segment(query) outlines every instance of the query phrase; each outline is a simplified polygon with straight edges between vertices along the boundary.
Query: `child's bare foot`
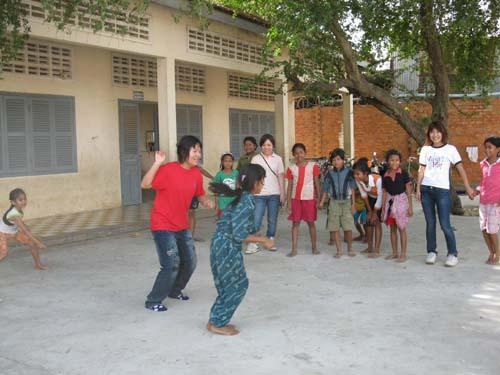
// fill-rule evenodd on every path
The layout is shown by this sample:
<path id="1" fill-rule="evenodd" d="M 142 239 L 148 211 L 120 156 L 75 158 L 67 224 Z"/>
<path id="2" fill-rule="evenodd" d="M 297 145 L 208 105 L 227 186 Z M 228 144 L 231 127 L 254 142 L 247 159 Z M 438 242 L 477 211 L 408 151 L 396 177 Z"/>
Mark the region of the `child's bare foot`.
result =
<path id="1" fill-rule="evenodd" d="M 488 257 L 486 261 L 484 262 L 487 264 L 494 264 L 492 263 L 495 257 L 495 254 L 490 252 Z"/>
<path id="2" fill-rule="evenodd" d="M 227 325 L 223 327 L 217 327 L 211 323 L 207 323 L 207 330 L 215 334 L 230 336 L 236 335 L 240 332 L 232 325 Z"/>
<path id="3" fill-rule="evenodd" d="M 403 255 L 399 256 L 396 260 L 396 262 L 401 263 L 405 262 L 407 260 L 407 256 L 406 255 Z"/>
<path id="4" fill-rule="evenodd" d="M 368 247 L 368 248 L 365 249 L 360 252 L 360 253 L 365 254 L 369 254 L 373 252 L 373 250 L 372 249 Z"/>
<path id="5" fill-rule="evenodd" d="M 297 251 L 292 250 L 291 252 L 287 254 L 287 257 L 295 257 L 297 255 Z"/>
<path id="6" fill-rule="evenodd" d="M 396 253 L 392 253 L 394 254 L 391 254 L 385 257 L 386 261 L 387 260 L 397 259 L 398 258 L 398 254 Z"/>
<path id="7" fill-rule="evenodd" d="M 351 250 L 351 251 L 348 252 L 348 256 L 351 257 L 357 256 L 356 255 L 356 253 L 355 252 Z"/>
<path id="8" fill-rule="evenodd" d="M 321 252 L 316 249 L 312 249 L 312 254 L 315 255 L 319 255 L 320 253 Z"/>
<path id="9" fill-rule="evenodd" d="M 354 238 L 353 237 L 353 241 L 361 241 L 363 240 L 363 236 L 361 235 L 358 236 Z"/>
<path id="10" fill-rule="evenodd" d="M 47 270 L 48 268 L 49 267 L 41 263 L 38 264 L 35 264 L 34 268 L 37 270 Z"/>
<path id="11" fill-rule="evenodd" d="M 343 254 L 342 252 L 337 252 L 334 256 L 334 258 L 341 258 Z"/>
<path id="12" fill-rule="evenodd" d="M 380 252 L 372 252 L 368 254 L 368 258 L 376 258 L 380 257 L 381 253 L 380 255 Z"/>
<path id="13" fill-rule="evenodd" d="M 500 264 L 500 254 L 494 254 L 492 259 L 492 263 L 490 264 L 496 265 Z"/>

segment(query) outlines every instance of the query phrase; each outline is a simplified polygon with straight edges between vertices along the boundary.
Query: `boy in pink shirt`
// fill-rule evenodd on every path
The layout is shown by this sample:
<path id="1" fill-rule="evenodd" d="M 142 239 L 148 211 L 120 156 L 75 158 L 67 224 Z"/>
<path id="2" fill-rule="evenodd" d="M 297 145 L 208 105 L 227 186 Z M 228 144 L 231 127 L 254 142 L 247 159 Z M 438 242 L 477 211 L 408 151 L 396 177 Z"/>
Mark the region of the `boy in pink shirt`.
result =
<path id="1" fill-rule="evenodd" d="M 288 180 L 287 197 L 287 204 L 289 215 L 288 219 L 292 222 L 292 250 L 287 256 L 292 257 L 297 256 L 297 248 L 299 227 L 302 220 L 308 224 L 313 254 L 319 254 L 316 243 L 316 231 L 315 222 L 317 218 L 317 202 L 315 198 L 320 197 L 320 190 L 319 177 L 320 173 L 318 165 L 313 162 L 309 162 L 305 159 L 306 153 L 306 149 L 305 145 L 301 143 L 296 143 L 291 150 L 295 158 L 295 164 L 290 165 L 286 172 L 286 179 Z"/>
<path id="2" fill-rule="evenodd" d="M 493 136 L 486 139 L 484 143 L 486 157 L 480 164 L 482 173 L 480 185 L 477 189 L 476 195 L 480 194 L 480 206 L 479 210 L 480 220 L 480 226 L 486 243 L 489 250 L 489 256 L 486 262 L 488 264 L 500 264 L 500 252 L 499 247 L 498 234 L 500 227 L 500 137 Z"/>

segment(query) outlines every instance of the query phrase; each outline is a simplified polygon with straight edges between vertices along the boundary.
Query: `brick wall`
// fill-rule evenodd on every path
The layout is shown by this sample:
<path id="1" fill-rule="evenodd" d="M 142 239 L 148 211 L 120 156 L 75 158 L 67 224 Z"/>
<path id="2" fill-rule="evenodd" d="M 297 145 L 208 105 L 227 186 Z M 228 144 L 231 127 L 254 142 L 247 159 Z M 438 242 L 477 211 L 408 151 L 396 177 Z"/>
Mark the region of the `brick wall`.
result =
<path id="1" fill-rule="evenodd" d="M 464 161 L 464 166 L 472 183 L 478 184 L 480 175 L 479 166 L 468 159 L 466 152 L 466 146 L 478 146 L 480 158 L 484 157 L 482 143 L 487 136 L 500 133 L 500 98 L 489 98 L 488 100 L 474 99 L 455 99 L 450 102 L 449 119 L 450 143 L 457 147 Z M 375 150 L 380 157 L 390 148 L 395 148 L 401 151 L 405 159 L 410 155 L 416 156 L 416 145 L 399 125 L 393 120 L 372 106 L 354 104 L 354 128 L 355 150 L 356 157 L 366 156 L 370 158 Z M 339 135 L 342 125 L 342 107 L 316 107 L 312 108 L 296 110 L 295 126 L 296 130 L 296 141 L 304 143 L 307 147 L 309 157 L 327 156 L 330 151 L 339 145 Z M 417 102 L 407 107 L 416 117 L 429 116 L 431 108 L 427 103 Z M 455 171 L 454 180 L 458 178 Z"/>

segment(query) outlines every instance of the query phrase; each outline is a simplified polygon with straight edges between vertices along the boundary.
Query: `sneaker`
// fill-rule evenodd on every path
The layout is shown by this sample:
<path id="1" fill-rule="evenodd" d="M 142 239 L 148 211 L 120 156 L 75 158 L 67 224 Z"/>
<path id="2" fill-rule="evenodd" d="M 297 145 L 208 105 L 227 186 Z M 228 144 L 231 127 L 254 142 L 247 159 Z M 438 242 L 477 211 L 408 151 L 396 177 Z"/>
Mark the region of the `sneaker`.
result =
<path id="1" fill-rule="evenodd" d="M 245 249 L 245 254 L 252 254 L 256 253 L 261 250 L 260 249 L 259 246 L 255 243 L 248 243 L 246 250 Z"/>
<path id="2" fill-rule="evenodd" d="M 448 267 L 453 267 L 457 265 L 458 264 L 458 260 L 457 256 L 451 254 L 447 256 L 447 261 L 446 259 L 445 266 Z"/>
<path id="3" fill-rule="evenodd" d="M 429 265 L 435 264 L 437 256 L 438 255 L 434 252 L 429 252 L 426 258 L 426 264 L 430 264 Z"/>
<path id="4" fill-rule="evenodd" d="M 148 309 L 157 312 L 162 312 L 167 311 L 167 307 L 162 304 L 157 304 L 153 305 L 147 305 L 145 306 L 147 310 Z"/>
<path id="5" fill-rule="evenodd" d="M 273 245 L 272 247 L 267 250 L 271 251 L 277 251 L 276 243 L 274 242 L 275 240 L 275 238 L 274 237 L 270 237 L 271 241 L 272 239 L 274 244 Z"/>

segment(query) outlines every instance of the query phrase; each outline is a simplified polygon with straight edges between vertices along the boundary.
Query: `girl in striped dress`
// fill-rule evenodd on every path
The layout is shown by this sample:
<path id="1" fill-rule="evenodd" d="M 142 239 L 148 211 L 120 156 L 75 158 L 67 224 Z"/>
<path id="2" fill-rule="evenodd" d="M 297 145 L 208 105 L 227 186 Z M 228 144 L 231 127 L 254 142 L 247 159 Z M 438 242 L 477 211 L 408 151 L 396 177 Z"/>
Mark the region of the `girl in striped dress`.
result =
<path id="1" fill-rule="evenodd" d="M 243 263 L 242 244 L 250 242 L 261 244 L 267 248 L 273 247 L 273 240 L 262 236 L 255 236 L 254 215 L 255 205 L 253 195 L 260 193 L 264 185 L 265 171 L 261 165 L 252 164 L 242 169 L 238 178 L 238 187 L 235 191 L 223 183 L 211 183 L 210 188 L 212 192 L 226 196 L 233 196 L 237 198 L 224 210 L 218 222 L 211 244 L 210 262 L 215 284 L 218 294 L 216 300 L 211 309 L 209 321 L 206 328 L 213 333 L 224 335 L 235 335 L 239 333 L 235 326 L 229 323 L 234 313 L 241 302 L 248 287 L 248 281 Z"/>

